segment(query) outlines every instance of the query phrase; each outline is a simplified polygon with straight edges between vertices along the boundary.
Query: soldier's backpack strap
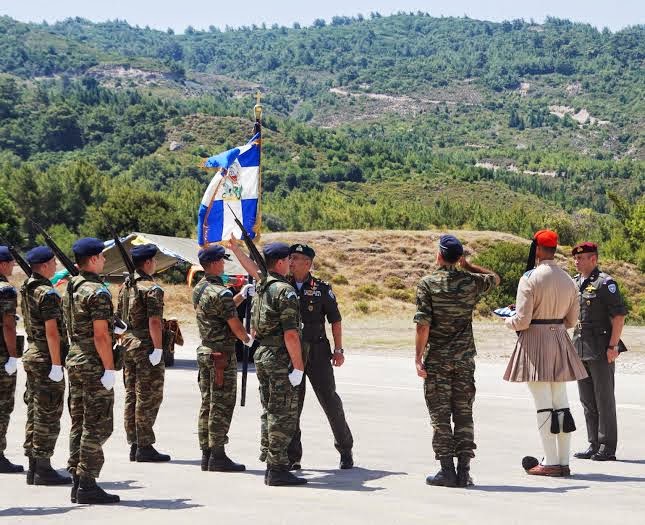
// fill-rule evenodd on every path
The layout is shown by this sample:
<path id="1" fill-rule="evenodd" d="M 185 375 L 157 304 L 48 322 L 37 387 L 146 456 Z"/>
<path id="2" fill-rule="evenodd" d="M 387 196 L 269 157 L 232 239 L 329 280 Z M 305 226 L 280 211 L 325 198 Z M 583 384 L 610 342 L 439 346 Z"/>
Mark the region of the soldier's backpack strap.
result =
<path id="1" fill-rule="evenodd" d="M 28 340 L 33 340 L 33 334 L 31 324 L 31 304 L 29 298 L 30 293 L 42 283 L 32 278 L 28 278 L 23 284 L 20 289 L 20 293 L 22 302 L 22 311 L 24 319 L 25 332 L 27 333 Z"/>
<path id="2" fill-rule="evenodd" d="M 208 281 L 206 281 L 197 292 L 195 299 L 194 305 L 195 307 L 200 304 L 201 299 L 206 289 L 211 283 Z"/>
<path id="3" fill-rule="evenodd" d="M 256 293 L 255 298 L 257 301 L 257 307 L 254 300 L 252 311 L 252 324 L 257 328 L 260 318 L 260 313 L 262 308 L 263 300 L 264 296 L 272 284 L 279 281 L 274 276 L 269 275 L 264 283 L 259 286 L 259 288 L 256 288 Z"/>
<path id="4" fill-rule="evenodd" d="M 86 278 L 79 274 L 79 278 L 75 284 L 74 278 L 70 278 L 67 285 L 67 293 L 69 298 L 67 311 L 68 317 L 68 322 L 66 323 L 68 331 L 69 339 L 71 341 L 73 341 L 74 328 L 74 318 L 73 314 L 74 310 L 74 294 L 87 280 Z"/>

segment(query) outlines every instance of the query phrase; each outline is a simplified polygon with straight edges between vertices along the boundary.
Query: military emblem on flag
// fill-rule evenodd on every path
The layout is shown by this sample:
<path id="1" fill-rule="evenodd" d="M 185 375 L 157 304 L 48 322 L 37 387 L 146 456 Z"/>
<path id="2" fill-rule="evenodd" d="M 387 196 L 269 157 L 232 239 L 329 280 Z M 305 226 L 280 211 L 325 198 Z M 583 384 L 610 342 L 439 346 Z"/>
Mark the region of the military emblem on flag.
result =
<path id="1" fill-rule="evenodd" d="M 202 246 L 227 240 L 232 235 L 239 239 L 242 234 L 234 219 L 234 214 L 239 218 L 253 239 L 256 235 L 260 225 L 258 207 L 261 193 L 260 178 L 261 133 L 257 132 L 244 146 L 234 148 L 208 158 L 203 167 L 217 170 L 202 199 L 198 214 L 197 236 L 198 244 Z"/>

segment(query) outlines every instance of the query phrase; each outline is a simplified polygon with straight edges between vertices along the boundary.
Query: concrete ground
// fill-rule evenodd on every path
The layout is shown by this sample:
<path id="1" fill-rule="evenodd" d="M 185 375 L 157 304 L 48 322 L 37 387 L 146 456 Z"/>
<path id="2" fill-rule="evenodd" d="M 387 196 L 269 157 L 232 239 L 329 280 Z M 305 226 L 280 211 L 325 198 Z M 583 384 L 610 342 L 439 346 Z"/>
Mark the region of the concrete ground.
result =
<path id="1" fill-rule="evenodd" d="M 645 394 L 642 374 L 618 373 L 616 384 L 620 432 L 619 461 L 605 464 L 572 459 L 570 479 L 528 477 L 519 465 L 524 454 L 540 455 L 533 405 L 525 386 L 505 383 L 501 378 L 505 365 L 504 359 L 480 359 L 477 372 L 477 400 L 475 406 L 477 453 L 472 472 L 477 486 L 465 490 L 426 486 L 425 476 L 438 470 L 431 448 L 431 431 L 422 393 L 421 381 L 415 376 L 410 351 L 379 352 L 368 348 L 348 354 L 346 364 L 335 375 L 355 439 L 356 469 L 338 471 L 338 458 L 326 420 L 310 389 L 303 417 L 304 473 L 310 484 L 294 488 L 265 487 L 263 483 L 264 466 L 258 461 L 259 407 L 256 376 L 250 373 L 246 408 L 237 406 L 227 449 L 232 458 L 246 463 L 248 470 L 241 474 L 201 473 L 195 425 L 199 401 L 196 370 L 192 346 L 179 349 L 176 367 L 167 370 L 165 396 L 156 427 L 158 450 L 172 454 L 173 461 L 166 464 L 130 464 L 123 429 L 123 386 L 116 387 L 115 432 L 106 445 L 106 463 L 99 482 L 105 488 L 121 495 L 121 504 L 103 507 L 70 504 L 68 487 L 27 487 L 24 475 L 0 475 L 0 518 L 9 523 L 66 523 L 88 519 L 93 523 L 173 523 L 301 523 L 320 524 L 393 523 L 494 524 L 564 522 L 643 524 L 645 484 Z M 14 461 L 26 459 L 20 455 L 26 413 L 21 399 L 25 374 L 19 368 L 19 389 L 9 431 L 7 456 Z M 574 384 L 570 384 L 569 393 L 578 429 L 573 438 L 574 451 L 586 447 L 583 415 Z M 61 436 L 53 462 L 56 467 L 65 466 L 69 417 L 64 413 Z"/>

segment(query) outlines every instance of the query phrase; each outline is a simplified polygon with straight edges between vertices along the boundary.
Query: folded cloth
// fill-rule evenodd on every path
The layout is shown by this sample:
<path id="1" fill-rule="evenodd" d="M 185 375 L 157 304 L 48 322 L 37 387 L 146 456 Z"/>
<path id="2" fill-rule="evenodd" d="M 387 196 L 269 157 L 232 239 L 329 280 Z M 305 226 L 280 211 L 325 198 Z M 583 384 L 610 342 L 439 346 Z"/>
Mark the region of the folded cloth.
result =
<path id="1" fill-rule="evenodd" d="M 512 317 L 516 315 L 516 310 L 511 308 L 507 306 L 507 307 L 498 308 L 493 311 L 494 314 L 501 317 L 505 318 L 508 317 Z"/>

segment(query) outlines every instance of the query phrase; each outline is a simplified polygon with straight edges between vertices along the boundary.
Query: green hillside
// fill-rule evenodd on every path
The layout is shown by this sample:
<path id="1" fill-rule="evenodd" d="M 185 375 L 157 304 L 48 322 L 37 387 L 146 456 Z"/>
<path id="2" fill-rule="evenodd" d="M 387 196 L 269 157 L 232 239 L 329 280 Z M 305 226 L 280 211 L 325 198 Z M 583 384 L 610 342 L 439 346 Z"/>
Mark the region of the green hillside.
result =
<path id="1" fill-rule="evenodd" d="M 120 230 L 142 230 L 165 234 L 192 235 L 197 205 L 211 175 L 199 166 L 204 157 L 245 142 L 252 131 L 251 110 L 257 89 L 263 93 L 265 135 L 263 173 L 264 228 L 277 231 L 346 228 L 460 228 L 500 230 L 526 237 L 538 227 L 555 226 L 567 245 L 586 238 L 602 242 L 605 256 L 638 264 L 645 270 L 645 136 L 643 129 L 645 118 L 645 26 L 635 26 L 615 33 L 555 18 L 538 25 L 519 20 L 497 23 L 460 18 L 434 18 L 421 13 L 349 18 L 336 16 L 329 25 L 317 20 L 311 27 L 245 27 L 236 29 L 196 31 L 189 27 L 183 35 L 130 26 L 122 20 L 98 24 L 75 18 L 55 24 L 26 24 L 0 17 L 0 200 L 4 211 L 0 228 L 25 247 L 35 241 L 26 217 L 37 218 L 67 247 L 75 234 L 107 234 L 101 207 Z"/>

